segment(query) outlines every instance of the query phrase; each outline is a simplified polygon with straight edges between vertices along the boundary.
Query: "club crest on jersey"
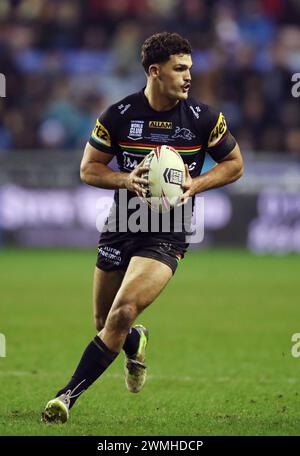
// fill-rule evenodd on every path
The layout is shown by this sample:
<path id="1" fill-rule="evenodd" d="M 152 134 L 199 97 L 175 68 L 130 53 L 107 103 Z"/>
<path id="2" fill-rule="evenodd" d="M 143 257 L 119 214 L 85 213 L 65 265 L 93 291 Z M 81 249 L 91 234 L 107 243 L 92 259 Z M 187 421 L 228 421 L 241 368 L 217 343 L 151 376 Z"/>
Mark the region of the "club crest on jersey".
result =
<path id="1" fill-rule="evenodd" d="M 97 119 L 95 128 L 94 129 L 91 136 L 95 141 L 108 147 L 111 147 L 111 140 L 109 131 L 104 126 L 101 122 Z"/>
<path id="2" fill-rule="evenodd" d="M 149 128 L 169 129 L 172 129 L 172 122 L 168 121 L 149 121 Z"/>
<path id="3" fill-rule="evenodd" d="M 190 130 L 186 128 L 182 128 L 178 126 L 177 126 L 175 130 L 175 132 L 172 138 L 179 138 L 179 137 L 190 141 L 191 140 L 196 137 Z"/>
<path id="4" fill-rule="evenodd" d="M 224 135 L 227 130 L 227 126 L 226 121 L 224 116 L 221 112 L 218 119 L 218 120 L 213 130 L 211 131 L 208 142 L 208 147 L 212 147 L 217 145 Z"/>
<path id="5" fill-rule="evenodd" d="M 128 138 L 134 140 L 139 140 L 143 138 L 142 134 L 143 132 L 144 121 L 136 120 L 132 120 L 130 125 L 130 129 L 129 133 Z"/>

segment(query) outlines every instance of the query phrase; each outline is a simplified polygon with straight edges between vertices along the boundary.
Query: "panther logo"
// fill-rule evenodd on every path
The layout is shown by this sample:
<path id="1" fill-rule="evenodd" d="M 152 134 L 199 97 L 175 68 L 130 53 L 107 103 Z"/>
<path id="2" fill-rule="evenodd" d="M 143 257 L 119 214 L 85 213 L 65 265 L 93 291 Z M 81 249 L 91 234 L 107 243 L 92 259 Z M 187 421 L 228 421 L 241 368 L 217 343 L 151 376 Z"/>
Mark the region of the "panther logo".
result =
<path id="1" fill-rule="evenodd" d="M 189 141 L 196 137 L 190 130 L 186 128 L 182 128 L 178 126 L 177 126 L 175 130 L 175 132 L 172 138 L 178 138 L 180 137 Z"/>

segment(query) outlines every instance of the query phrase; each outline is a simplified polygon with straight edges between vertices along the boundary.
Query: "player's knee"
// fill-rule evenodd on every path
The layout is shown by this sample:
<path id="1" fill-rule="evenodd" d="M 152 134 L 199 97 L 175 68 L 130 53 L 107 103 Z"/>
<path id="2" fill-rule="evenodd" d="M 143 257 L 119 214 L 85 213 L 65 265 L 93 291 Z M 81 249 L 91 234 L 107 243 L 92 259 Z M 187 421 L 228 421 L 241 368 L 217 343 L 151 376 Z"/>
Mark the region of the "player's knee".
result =
<path id="1" fill-rule="evenodd" d="M 121 302 L 119 306 L 113 311 L 110 320 L 111 320 L 111 324 L 115 326 L 119 331 L 127 331 L 130 327 L 136 318 L 138 314 L 138 310 L 136 306 L 134 304 L 127 302 Z"/>

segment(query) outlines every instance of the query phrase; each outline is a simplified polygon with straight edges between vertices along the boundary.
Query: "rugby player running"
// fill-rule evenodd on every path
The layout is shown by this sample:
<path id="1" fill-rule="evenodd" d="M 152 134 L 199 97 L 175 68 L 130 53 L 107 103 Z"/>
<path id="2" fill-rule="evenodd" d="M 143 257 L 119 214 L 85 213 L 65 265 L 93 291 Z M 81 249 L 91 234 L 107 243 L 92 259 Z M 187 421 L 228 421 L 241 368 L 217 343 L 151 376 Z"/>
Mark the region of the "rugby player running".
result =
<path id="1" fill-rule="evenodd" d="M 79 396 L 100 377 L 123 349 L 125 353 L 125 382 L 129 392 L 139 392 L 143 386 L 146 378 L 145 351 L 148 339 L 148 330 L 142 325 L 133 325 L 136 319 L 159 295 L 175 272 L 179 259 L 183 257 L 188 245 L 185 232 L 175 232 L 173 225 L 168 232 L 123 232 L 118 229 L 118 213 L 120 193 L 125 190 L 128 200 L 137 196 L 144 197 L 148 179 L 141 177 L 147 170 L 143 162 L 144 157 L 156 146 L 166 144 L 175 148 L 180 154 L 186 166 L 186 174 L 183 186 L 182 205 L 199 193 L 237 181 L 243 173 L 243 162 L 238 144 L 228 129 L 223 114 L 189 96 L 192 61 L 190 43 L 176 33 L 162 32 L 149 37 L 142 46 L 142 63 L 148 80 L 145 88 L 110 106 L 99 118 L 84 151 L 80 172 L 82 181 L 91 186 L 115 190 L 114 205 L 106 224 L 108 229 L 109 219 L 114 219 L 117 228 L 113 230 L 106 229 L 101 235 L 99 243 L 93 290 L 94 312 L 97 335 L 86 348 L 71 379 L 64 388 L 60 389 L 55 398 L 48 402 L 42 415 L 42 420 L 48 422 L 66 422 L 69 416 L 69 411 Z M 200 175 L 206 151 L 215 161 L 217 165 L 205 173 Z M 108 165 L 115 155 L 120 172 L 113 171 Z"/>

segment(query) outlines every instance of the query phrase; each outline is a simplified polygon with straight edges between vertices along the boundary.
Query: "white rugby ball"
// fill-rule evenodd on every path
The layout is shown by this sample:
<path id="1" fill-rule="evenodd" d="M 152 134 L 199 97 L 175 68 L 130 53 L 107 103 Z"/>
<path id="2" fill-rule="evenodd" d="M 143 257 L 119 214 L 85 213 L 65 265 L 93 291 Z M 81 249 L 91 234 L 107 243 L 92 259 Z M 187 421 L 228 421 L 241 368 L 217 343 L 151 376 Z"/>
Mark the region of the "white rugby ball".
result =
<path id="1" fill-rule="evenodd" d="M 149 171 L 142 176 L 148 180 L 147 193 L 146 200 L 152 210 L 163 213 L 168 211 L 178 203 L 180 197 L 183 193 L 182 185 L 185 179 L 185 165 L 180 155 L 173 147 L 166 145 L 155 147 L 145 158 L 143 165 L 148 167 Z"/>

